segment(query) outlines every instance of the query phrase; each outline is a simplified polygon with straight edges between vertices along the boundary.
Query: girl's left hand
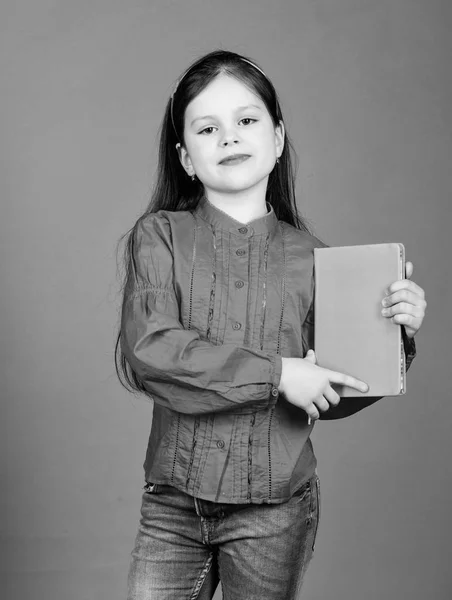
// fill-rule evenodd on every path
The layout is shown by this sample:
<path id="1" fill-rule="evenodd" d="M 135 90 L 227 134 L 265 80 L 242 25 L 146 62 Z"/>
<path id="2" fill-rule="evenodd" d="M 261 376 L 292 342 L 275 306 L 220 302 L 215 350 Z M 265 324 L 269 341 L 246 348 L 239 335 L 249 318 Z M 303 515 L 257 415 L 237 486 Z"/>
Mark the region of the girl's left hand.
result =
<path id="1" fill-rule="evenodd" d="M 382 302 L 383 307 L 382 315 L 387 318 L 391 318 L 392 322 L 404 326 L 406 333 L 409 338 L 413 338 L 420 328 L 424 318 L 427 304 L 425 300 L 425 294 L 424 290 L 410 279 L 413 272 L 413 264 L 410 262 L 406 262 L 406 279 L 397 281 L 391 284 L 387 291 L 387 295 Z"/>

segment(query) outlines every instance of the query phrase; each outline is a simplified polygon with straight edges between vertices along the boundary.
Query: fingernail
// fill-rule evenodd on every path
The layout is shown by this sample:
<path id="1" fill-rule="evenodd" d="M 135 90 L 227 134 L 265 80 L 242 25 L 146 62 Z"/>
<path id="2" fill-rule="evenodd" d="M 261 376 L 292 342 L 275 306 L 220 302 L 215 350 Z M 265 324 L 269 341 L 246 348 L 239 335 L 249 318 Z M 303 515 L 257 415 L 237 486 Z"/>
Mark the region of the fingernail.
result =
<path id="1" fill-rule="evenodd" d="M 382 305 L 385 307 L 388 306 L 388 299 L 386 298 L 385 297 L 382 301 Z"/>
<path id="2" fill-rule="evenodd" d="M 383 316 L 387 316 L 389 313 L 388 309 L 384 308 L 385 309 L 382 309 L 381 313 Z"/>

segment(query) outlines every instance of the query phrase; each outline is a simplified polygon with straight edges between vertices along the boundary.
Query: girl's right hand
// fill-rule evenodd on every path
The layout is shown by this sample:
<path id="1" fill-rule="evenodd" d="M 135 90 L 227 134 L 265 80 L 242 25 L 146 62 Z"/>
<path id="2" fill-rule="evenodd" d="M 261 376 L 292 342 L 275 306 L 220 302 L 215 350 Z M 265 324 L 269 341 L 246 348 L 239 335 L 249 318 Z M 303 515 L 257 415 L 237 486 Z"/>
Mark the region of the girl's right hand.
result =
<path id="1" fill-rule="evenodd" d="M 331 405 L 335 406 L 340 402 L 340 397 L 332 387 L 332 383 L 351 387 L 361 392 L 368 392 L 367 384 L 351 376 L 317 366 L 314 350 L 309 350 L 305 358 L 282 358 L 282 370 L 279 390 L 289 402 L 303 409 L 312 420 L 320 417 L 319 411 L 327 411 Z"/>

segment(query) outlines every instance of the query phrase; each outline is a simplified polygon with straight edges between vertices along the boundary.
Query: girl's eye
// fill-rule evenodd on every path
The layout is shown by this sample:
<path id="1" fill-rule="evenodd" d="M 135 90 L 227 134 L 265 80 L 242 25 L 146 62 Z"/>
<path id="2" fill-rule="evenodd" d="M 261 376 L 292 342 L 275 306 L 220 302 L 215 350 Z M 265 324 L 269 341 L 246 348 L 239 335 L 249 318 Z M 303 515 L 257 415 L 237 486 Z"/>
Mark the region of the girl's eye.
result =
<path id="1" fill-rule="evenodd" d="M 214 132 L 215 128 L 212 126 L 208 127 L 207 127 L 199 132 L 199 134 L 202 134 L 209 135 Z"/>
<path id="2" fill-rule="evenodd" d="M 246 126 L 247 125 L 249 125 L 257 121 L 256 120 L 256 119 L 251 118 L 247 117 L 240 120 L 240 123 L 242 123 Z"/>

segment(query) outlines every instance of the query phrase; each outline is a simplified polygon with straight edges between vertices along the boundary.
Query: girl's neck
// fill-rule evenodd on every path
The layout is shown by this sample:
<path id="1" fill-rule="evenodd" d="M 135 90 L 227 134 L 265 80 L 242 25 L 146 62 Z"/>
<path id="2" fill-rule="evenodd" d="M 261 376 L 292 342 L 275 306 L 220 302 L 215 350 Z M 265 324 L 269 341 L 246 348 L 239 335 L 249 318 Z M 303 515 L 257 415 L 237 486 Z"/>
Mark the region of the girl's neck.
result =
<path id="1" fill-rule="evenodd" d="M 268 213 L 265 194 L 256 194 L 256 191 L 246 191 L 237 193 L 223 194 L 210 190 L 206 191 L 206 198 L 211 204 L 237 221 L 245 224 L 264 216 Z"/>

